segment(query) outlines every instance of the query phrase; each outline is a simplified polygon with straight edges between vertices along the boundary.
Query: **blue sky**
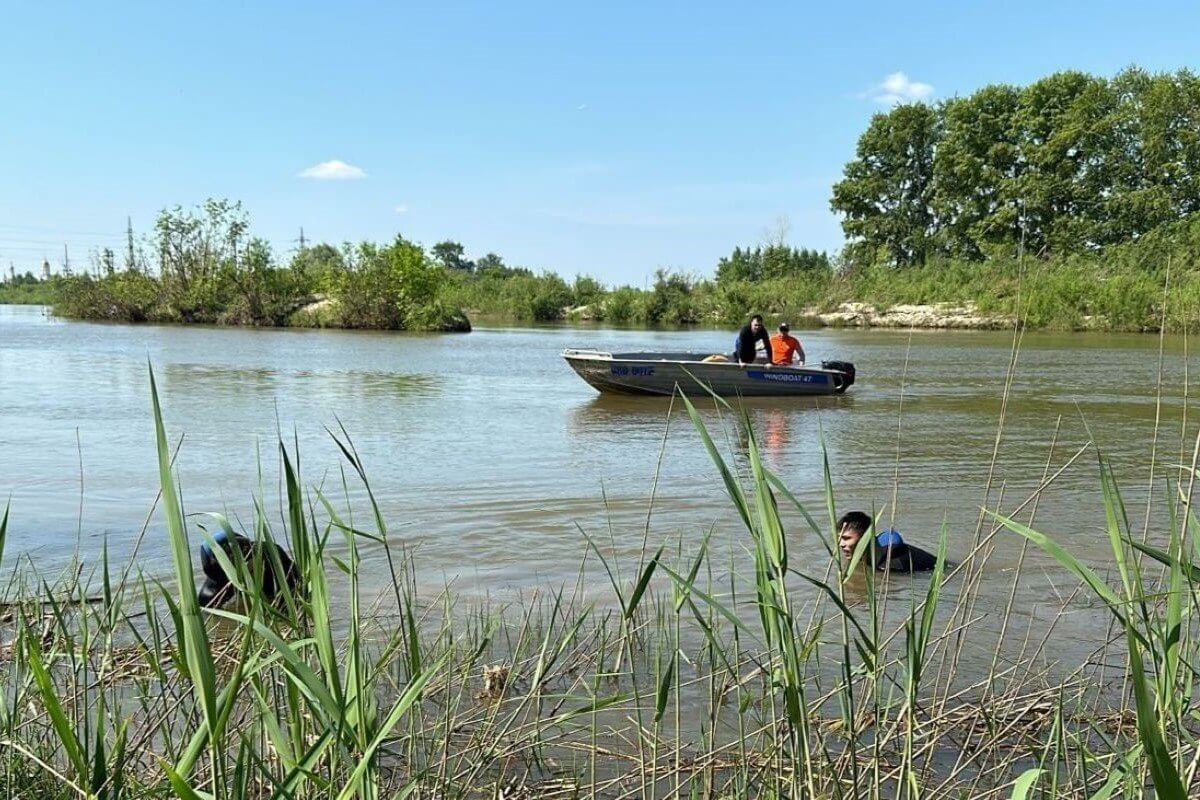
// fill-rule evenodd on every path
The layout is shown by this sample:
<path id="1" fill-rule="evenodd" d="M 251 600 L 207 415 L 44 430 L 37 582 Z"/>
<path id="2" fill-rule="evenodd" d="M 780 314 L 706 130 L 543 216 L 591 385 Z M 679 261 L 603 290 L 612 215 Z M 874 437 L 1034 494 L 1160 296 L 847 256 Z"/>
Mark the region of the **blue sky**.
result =
<path id="1" fill-rule="evenodd" d="M 76 262 L 95 246 L 121 244 L 127 214 L 144 233 L 159 208 L 221 196 L 245 202 L 255 230 L 285 254 L 302 227 L 312 240 L 386 239 L 398 232 L 427 244 L 454 237 L 474 256 L 494 249 L 512 263 L 640 285 L 658 266 L 706 274 L 733 245 L 758 243 L 785 217 L 792 244 L 838 248 L 841 228 L 828 207 L 829 190 L 871 113 L 887 106 L 889 94 L 937 99 L 967 93 L 988 82 L 1024 82 L 1065 67 L 1110 74 L 1133 62 L 1157 71 L 1200 66 L 1200 7 L 1193 3 L 1043 2 L 748 4 L 665 3 L 426 5 L 352 3 L 56 4 L 4 2 L 0 46 L 0 265 L 60 261 L 64 241 Z M 361 178 L 302 178 L 302 172 L 332 160 L 362 170 Z"/>

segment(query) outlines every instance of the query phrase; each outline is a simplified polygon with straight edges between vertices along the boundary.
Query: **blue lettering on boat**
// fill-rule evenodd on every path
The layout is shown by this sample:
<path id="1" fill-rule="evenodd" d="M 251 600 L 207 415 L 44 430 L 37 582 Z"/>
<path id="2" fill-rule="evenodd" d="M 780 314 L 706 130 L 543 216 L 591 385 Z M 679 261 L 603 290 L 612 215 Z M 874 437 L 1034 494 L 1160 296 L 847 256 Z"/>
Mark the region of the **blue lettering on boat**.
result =
<path id="1" fill-rule="evenodd" d="M 776 372 L 761 370 L 747 370 L 747 376 L 754 379 L 778 382 L 797 383 L 826 384 L 829 380 L 829 376 L 823 373 L 804 373 Z"/>
<path id="2" fill-rule="evenodd" d="M 630 376 L 639 377 L 647 377 L 655 375 L 655 368 L 647 366 L 617 366 L 613 365 L 610 369 L 611 374 L 620 377 Z"/>

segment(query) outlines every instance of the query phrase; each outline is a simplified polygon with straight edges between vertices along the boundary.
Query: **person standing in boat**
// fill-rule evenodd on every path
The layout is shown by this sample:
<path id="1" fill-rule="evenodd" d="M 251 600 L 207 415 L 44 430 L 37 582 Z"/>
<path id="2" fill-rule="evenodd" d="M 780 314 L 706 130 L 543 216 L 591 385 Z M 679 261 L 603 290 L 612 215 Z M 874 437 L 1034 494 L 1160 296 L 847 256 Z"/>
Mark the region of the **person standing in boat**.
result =
<path id="1" fill-rule="evenodd" d="M 770 337 L 771 349 L 773 355 L 772 363 L 777 366 L 790 366 L 797 360 L 800 365 L 804 364 L 805 354 L 801 344 L 798 340 L 790 335 L 788 323 L 784 322 L 778 326 L 778 333 Z"/>
<path id="2" fill-rule="evenodd" d="M 757 343 L 762 342 L 766 357 L 766 366 L 771 366 L 774 360 L 772 346 L 761 315 L 753 315 L 748 323 L 739 330 L 735 343 L 735 351 L 732 357 L 743 367 L 755 362 L 757 355 Z"/>

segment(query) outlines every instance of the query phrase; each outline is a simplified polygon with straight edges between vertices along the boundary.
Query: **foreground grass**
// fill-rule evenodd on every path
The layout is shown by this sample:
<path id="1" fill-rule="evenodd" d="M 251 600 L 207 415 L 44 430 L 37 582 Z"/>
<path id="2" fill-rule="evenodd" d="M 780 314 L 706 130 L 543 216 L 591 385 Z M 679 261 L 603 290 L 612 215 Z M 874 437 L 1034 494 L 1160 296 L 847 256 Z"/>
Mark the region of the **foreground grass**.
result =
<path id="1" fill-rule="evenodd" d="M 228 563 L 246 596 L 240 609 L 206 612 L 197 607 L 191 563 L 197 543 L 230 523 L 222 514 L 187 515 L 174 478 L 162 411 L 153 392 L 163 515 L 175 572 L 166 582 L 108 561 L 49 583 L 19 562 L 5 600 L 6 646 L 0 666 L 0 783 L 9 797 L 497 797 L 1139 797 L 1151 786 L 1161 797 L 1184 797 L 1198 785 L 1195 610 L 1200 599 L 1200 526 L 1190 506 L 1194 464 L 1170 501 L 1170 530 L 1156 532 L 1161 551 L 1132 536 L 1117 486 L 1102 456 L 1096 461 L 1118 583 L 1112 587 L 1033 527 L 1037 496 L 1053 479 L 1048 467 L 1037 492 L 1011 510 L 986 514 L 962 561 L 917 581 L 906 600 L 875 588 L 889 576 L 857 573 L 834 555 L 834 482 L 826 467 L 824 509 L 806 510 L 762 463 L 747 420 L 744 452 L 727 461 L 688 401 L 682 399 L 720 473 L 742 526 L 752 568 L 741 574 L 702 538 L 646 544 L 636 562 L 616 559 L 607 537 L 581 530 L 582 572 L 577 586 L 546 588 L 508 605 L 462 599 L 451 589 L 419 585 L 417 563 L 388 531 L 352 442 L 339 432 L 346 476 L 367 488 L 367 509 L 342 508 L 343 489 L 304 488 L 296 453 L 280 442 L 281 523 L 272 523 L 263 497 L 255 498 L 248 535 L 284 539 L 304 577 L 303 590 L 268 605 L 246 563 Z M 1000 648 L 975 626 L 979 583 L 994 537 L 1009 532 L 1048 550 L 1111 610 L 1116 634 L 1094 661 L 1120 665 L 1116 692 L 1101 692 L 1088 664 L 1056 676 L 1040 665 L 1049 636 L 1029 643 L 1018 662 L 964 678 L 956 670 L 965 647 Z M 390 579 L 377 597 L 360 585 L 360 556 L 366 548 L 383 551 Z M 800 535 L 815 537 L 829 553 L 826 564 L 794 564 L 788 544 Z M 796 508 L 807 529 L 785 533 L 778 502 Z M 588 595 L 585 569 L 604 575 L 606 595 Z M 849 587 L 865 579 L 862 599 L 851 602 Z"/>

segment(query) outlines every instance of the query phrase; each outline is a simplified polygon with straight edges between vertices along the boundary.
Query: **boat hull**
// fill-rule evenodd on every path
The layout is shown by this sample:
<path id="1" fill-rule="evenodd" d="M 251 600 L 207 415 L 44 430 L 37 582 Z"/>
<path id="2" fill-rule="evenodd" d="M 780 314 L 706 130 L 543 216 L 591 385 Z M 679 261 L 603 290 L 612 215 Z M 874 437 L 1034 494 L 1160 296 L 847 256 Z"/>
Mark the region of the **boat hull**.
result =
<path id="1" fill-rule="evenodd" d="M 711 392 L 721 396 L 807 396 L 835 394 L 845 390 L 844 375 L 836 371 L 812 367 L 768 367 L 764 364 L 740 366 L 735 363 L 704 363 L 700 354 L 672 353 L 613 354 L 596 351 L 567 350 L 562 356 L 583 380 L 600 392 L 633 395 L 670 395 L 680 390 L 689 395 L 705 395 Z"/>

